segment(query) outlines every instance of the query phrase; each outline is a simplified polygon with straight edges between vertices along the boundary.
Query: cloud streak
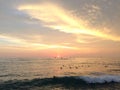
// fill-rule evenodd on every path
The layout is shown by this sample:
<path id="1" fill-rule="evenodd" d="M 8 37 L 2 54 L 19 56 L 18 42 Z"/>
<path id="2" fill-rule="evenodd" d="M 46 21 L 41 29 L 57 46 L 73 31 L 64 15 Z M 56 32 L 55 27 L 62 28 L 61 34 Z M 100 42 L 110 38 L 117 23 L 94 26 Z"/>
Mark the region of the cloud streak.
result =
<path id="1" fill-rule="evenodd" d="M 79 48 L 75 47 L 71 46 L 73 47 L 69 46 L 61 45 L 53 44 L 55 45 L 51 44 L 37 43 L 26 42 L 25 40 L 19 39 L 15 37 L 6 36 L 4 35 L 0 35 L 0 40 L 3 40 L 4 41 L 3 44 L 4 45 L 6 46 L 5 41 L 7 41 L 7 46 L 13 46 L 11 47 L 16 46 L 19 48 L 21 48 L 21 47 L 25 49 L 35 49 L 33 50 L 37 49 L 35 50 L 48 49 L 54 49 L 58 48 L 63 49 L 77 49 Z M 0 46 L 5 47 L 3 46 L 2 45 L 2 41 L 1 44 Z"/>
<path id="2" fill-rule="evenodd" d="M 96 29 L 89 27 L 89 26 L 87 22 L 87 20 L 84 20 L 75 16 L 76 15 L 73 15 L 66 10 L 57 5 L 49 3 L 43 3 L 41 4 L 33 4 L 35 5 L 30 4 L 24 5 L 20 5 L 18 8 L 19 11 L 26 13 L 32 18 L 37 19 L 43 22 L 43 26 L 46 27 L 56 30 L 58 30 L 62 32 L 75 34 L 76 35 L 78 36 L 80 34 L 90 35 L 95 37 L 100 38 L 104 40 L 120 41 L 120 37 L 116 35 L 113 35 L 110 33 L 103 32 L 105 31 L 100 29 Z M 98 10 L 97 6 L 94 6 L 95 10 L 97 8 Z"/>

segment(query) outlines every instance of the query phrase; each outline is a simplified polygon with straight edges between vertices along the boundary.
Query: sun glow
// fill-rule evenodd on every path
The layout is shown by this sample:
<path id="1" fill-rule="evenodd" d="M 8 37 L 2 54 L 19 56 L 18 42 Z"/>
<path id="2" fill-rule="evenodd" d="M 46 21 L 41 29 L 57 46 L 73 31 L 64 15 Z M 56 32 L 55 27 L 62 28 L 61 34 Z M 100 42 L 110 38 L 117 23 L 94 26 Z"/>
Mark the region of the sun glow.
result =
<path id="1" fill-rule="evenodd" d="M 62 56 L 58 55 L 57 54 L 57 58 L 60 58 Z"/>

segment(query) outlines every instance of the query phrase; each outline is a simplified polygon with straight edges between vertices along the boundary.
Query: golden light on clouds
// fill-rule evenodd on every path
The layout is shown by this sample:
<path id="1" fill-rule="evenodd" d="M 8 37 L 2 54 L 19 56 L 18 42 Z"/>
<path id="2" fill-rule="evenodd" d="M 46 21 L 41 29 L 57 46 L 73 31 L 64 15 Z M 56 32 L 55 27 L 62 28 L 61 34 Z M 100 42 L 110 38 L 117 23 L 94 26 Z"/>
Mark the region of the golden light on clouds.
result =
<path id="1" fill-rule="evenodd" d="M 1 18 L 0 25 L 0 56 L 6 56 L 6 53 L 8 56 L 13 55 L 21 55 L 21 57 L 26 55 L 31 56 L 38 56 L 57 55 L 57 53 L 61 55 L 66 55 L 70 56 L 74 55 L 87 56 L 116 56 L 114 55 L 119 56 L 120 50 L 120 22 L 119 24 L 120 20 L 119 18 L 120 14 L 120 10 L 119 1 L 107 0 L 84 0 L 75 0 L 77 1 L 71 0 L 37 0 L 38 1 L 30 0 L 20 0 L 16 2 L 12 2 L 8 4 L 7 0 L 2 0 L 0 7 L 0 13 L 1 11 L 0 20 Z"/>
<path id="2" fill-rule="evenodd" d="M 24 5 L 20 5 L 18 8 L 18 10 L 26 13 L 32 18 L 38 19 L 38 20 L 42 21 L 44 27 L 47 27 L 52 29 L 61 31 L 67 33 L 71 33 L 77 36 L 80 34 L 91 35 L 91 36 L 99 38 L 105 40 L 120 41 L 120 37 L 116 35 L 114 35 L 110 33 L 108 33 L 103 30 L 100 30 L 103 28 L 97 29 L 88 26 L 87 20 L 84 20 L 75 16 L 76 15 L 72 15 L 72 13 L 70 13 L 66 10 L 57 5 L 49 3 L 43 3 L 38 5 L 39 4 L 31 5 L 33 4 Z M 107 29 L 108 31 L 110 30 L 108 29 Z M 96 8 L 98 7 L 93 7 Z"/>
<path id="3" fill-rule="evenodd" d="M 6 44 L 8 44 L 7 46 L 12 46 L 10 45 L 9 44 L 10 43 L 15 43 L 14 44 L 14 46 L 17 46 L 19 48 L 23 47 L 21 48 L 25 49 L 38 50 L 44 49 L 42 50 L 47 49 L 58 49 L 56 48 L 63 49 L 79 49 L 77 47 L 69 46 L 61 45 L 53 44 L 55 45 L 49 44 L 37 43 L 27 42 L 24 40 L 14 37 L 7 36 L 3 35 L 0 35 L 0 39 L 8 40 L 6 41 L 10 42 Z M 13 46 L 13 44 L 11 45 Z"/>

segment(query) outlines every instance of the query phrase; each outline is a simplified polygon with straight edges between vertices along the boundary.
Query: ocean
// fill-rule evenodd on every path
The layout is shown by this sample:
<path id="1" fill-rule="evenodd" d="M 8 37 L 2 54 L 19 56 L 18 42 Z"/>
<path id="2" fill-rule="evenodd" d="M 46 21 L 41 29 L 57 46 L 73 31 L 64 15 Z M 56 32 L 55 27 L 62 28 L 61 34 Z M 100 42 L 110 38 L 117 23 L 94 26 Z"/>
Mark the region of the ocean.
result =
<path id="1" fill-rule="evenodd" d="M 120 90 L 120 58 L 81 58 L 75 57 L 73 58 L 41 58 L 37 59 L 29 58 L 0 58 L 0 90 Z"/>

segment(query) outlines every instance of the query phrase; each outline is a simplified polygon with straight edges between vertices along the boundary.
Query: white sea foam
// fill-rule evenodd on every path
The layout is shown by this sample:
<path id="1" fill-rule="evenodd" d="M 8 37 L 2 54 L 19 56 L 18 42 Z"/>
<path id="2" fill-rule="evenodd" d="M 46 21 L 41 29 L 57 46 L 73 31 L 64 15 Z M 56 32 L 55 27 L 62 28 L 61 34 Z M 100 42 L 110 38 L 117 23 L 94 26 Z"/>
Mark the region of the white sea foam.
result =
<path id="1" fill-rule="evenodd" d="M 110 75 L 104 75 L 100 76 L 81 76 L 76 78 L 81 79 L 87 82 L 88 83 L 103 83 L 108 82 L 106 83 L 115 82 L 120 82 L 120 76 Z"/>

